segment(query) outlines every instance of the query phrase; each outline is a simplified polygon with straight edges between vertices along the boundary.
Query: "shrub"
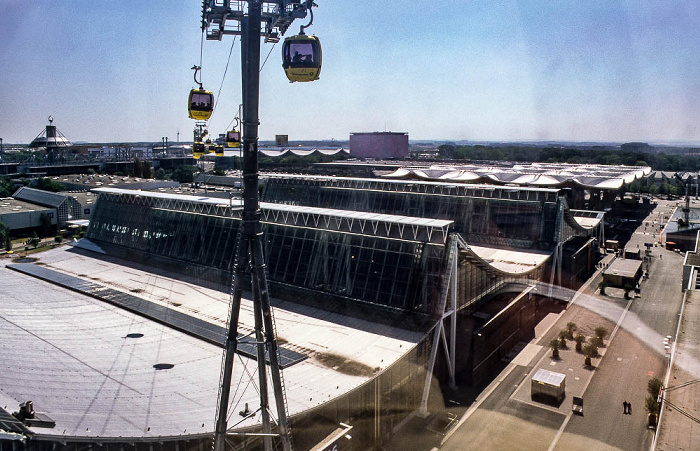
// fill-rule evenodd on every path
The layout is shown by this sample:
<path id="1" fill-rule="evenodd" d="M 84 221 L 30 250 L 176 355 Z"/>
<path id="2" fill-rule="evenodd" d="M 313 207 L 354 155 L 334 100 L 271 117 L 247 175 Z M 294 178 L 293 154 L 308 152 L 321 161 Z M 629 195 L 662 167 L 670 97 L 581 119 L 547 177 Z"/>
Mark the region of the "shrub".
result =
<path id="1" fill-rule="evenodd" d="M 550 343 L 550 347 L 552 350 L 552 358 L 557 359 L 559 358 L 559 349 L 560 343 L 558 339 L 553 339 Z"/>
<path id="2" fill-rule="evenodd" d="M 647 391 L 648 390 L 649 395 L 655 398 L 659 395 L 660 391 L 663 386 L 662 381 L 655 377 L 648 381 Z"/>
<path id="3" fill-rule="evenodd" d="M 608 332 L 606 328 L 602 327 L 596 327 L 594 331 L 596 337 L 602 340 L 604 339 Z"/>
<path id="4" fill-rule="evenodd" d="M 567 348 L 567 344 L 566 340 L 569 333 L 569 331 L 565 329 L 564 329 L 559 332 L 559 334 L 560 348 L 565 349 Z"/>
<path id="5" fill-rule="evenodd" d="M 589 357 L 594 358 L 599 356 L 598 349 L 598 347 L 593 343 L 589 343 L 584 347 L 583 348 L 583 352 L 585 356 Z"/>
<path id="6" fill-rule="evenodd" d="M 651 414 L 656 414 L 659 410 L 659 404 L 656 399 L 656 397 L 655 397 L 650 396 L 646 398 L 645 403 L 645 407 L 647 411 Z"/>
<path id="7" fill-rule="evenodd" d="M 64 238 L 60 235 L 58 235 L 54 237 L 54 241 L 57 243 L 61 243 L 63 239 Z"/>

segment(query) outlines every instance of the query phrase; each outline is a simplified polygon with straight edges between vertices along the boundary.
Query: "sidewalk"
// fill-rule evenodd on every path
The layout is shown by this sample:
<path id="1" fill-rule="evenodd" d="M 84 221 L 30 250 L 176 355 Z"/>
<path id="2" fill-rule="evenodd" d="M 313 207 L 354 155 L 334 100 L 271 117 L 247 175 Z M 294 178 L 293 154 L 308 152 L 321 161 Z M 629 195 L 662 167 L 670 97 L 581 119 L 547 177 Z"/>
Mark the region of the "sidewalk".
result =
<path id="1" fill-rule="evenodd" d="M 681 321 L 678 330 L 677 341 L 674 345 L 675 351 L 673 364 L 667 386 L 676 388 L 665 392 L 663 396 L 666 400 L 660 420 L 655 449 L 659 451 L 688 450 L 695 450 L 700 449 L 700 397 L 700 383 L 696 383 L 700 377 L 700 294 L 695 291 L 688 291 Z"/>
<path id="2" fill-rule="evenodd" d="M 591 360 L 591 366 L 587 367 L 584 363 L 584 354 L 575 350 L 575 341 L 567 339 L 567 348 L 559 348 L 559 359 L 554 359 L 549 344 L 569 322 L 575 322 L 578 328 L 574 335 L 581 334 L 590 340 L 596 327 L 605 327 L 609 337 L 615 326 L 611 321 L 601 318 L 598 314 L 574 305 L 564 312 L 550 330 L 537 345 L 547 350 L 533 367 L 524 381 L 513 394 L 510 398 L 521 402 L 550 410 L 557 411 L 565 415 L 571 412 L 573 396 L 582 397 L 601 360 L 605 355 L 609 339 L 604 340 L 605 346 L 598 349 L 600 356 Z M 564 374 L 566 378 L 565 383 L 566 395 L 560 406 L 552 406 L 531 400 L 531 385 L 529 381 L 537 370 L 541 368 L 558 373 Z"/>

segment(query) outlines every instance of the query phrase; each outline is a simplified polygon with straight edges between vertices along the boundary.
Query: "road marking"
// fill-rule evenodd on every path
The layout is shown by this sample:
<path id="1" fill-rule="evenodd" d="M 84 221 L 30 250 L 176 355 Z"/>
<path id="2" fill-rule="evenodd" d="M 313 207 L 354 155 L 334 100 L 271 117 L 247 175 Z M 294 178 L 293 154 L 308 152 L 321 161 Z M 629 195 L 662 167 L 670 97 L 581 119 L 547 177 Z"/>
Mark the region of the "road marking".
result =
<path id="1" fill-rule="evenodd" d="M 497 388 L 500 386 L 500 382 L 504 379 L 515 369 L 517 365 L 511 365 L 502 373 L 502 379 L 496 383 L 492 383 L 486 392 L 472 405 L 455 426 L 450 429 L 441 442 L 440 446 L 444 445 L 454 432 L 459 429 L 462 425 L 478 408 L 492 393 Z"/>
<path id="2" fill-rule="evenodd" d="M 570 412 L 566 417 L 558 431 L 550 446 L 547 451 L 553 451 L 557 443 L 572 416 Z"/>

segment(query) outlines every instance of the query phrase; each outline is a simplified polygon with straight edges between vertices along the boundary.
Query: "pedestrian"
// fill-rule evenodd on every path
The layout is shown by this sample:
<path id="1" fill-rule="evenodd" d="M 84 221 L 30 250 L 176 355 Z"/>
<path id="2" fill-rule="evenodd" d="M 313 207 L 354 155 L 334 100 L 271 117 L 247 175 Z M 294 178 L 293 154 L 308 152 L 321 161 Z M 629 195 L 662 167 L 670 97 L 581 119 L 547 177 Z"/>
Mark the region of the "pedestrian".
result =
<path id="1" fill-rule="evenodd" d="M 627 414 L 627 412 L 628 404 L 626 400 L 624 401 L 623 402 L 623 414 Z"/>

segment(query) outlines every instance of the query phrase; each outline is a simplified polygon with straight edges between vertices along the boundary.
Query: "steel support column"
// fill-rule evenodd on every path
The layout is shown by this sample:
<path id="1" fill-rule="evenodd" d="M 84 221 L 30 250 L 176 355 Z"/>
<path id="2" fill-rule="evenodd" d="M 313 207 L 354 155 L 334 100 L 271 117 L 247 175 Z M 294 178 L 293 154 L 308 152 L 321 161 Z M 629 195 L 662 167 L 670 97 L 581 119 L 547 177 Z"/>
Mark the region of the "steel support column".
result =
<path id="1" fill-rule="evenodd" d="M 237 347 L 236 340 L 241 294 L 241 284 L 247 267 L 251 272 L 254 315 L 256 334 L 261 418 L 263 422 L 263 443 L 266 451 L 272 451 L 274 445 L 271 434 L 272 429 L 267 388 L 266 352 L 270 362 L 270 371 L 275 399 L 278 433 L 282 440 L 282 450 L 291 451 L 291 441 L 287 422 L 286 405 L 278 359 L 278 351 L 271 311 L 265 267 L 260 219 L 261 215 L 258 187 L 259 78 L 262 5 L 261 0 L 248 0 L 248 14 L 242 20 L 242 46 L 243 150 L 242 172 L 243 176 L 243 208 L 237 257 L 235 265 L 229 329 L 224 357 L 214 442 L 214 451 L 224 451 L 227 428 L 227 415 L 234 355 Z"/>
<path id="2" fill-rule="evenodd" d="M 450 381 L 450 387 L 455 387 L 455 374 L 456 322 L 457 308 L 456 310 L 457 276 L 459 245 L 456 234 L 451 234 L 446 247 L 448 254 L 448 260 L 444 276 L 439 306 L 437 312 L 439 319 L 435 328 L 424 388 L 418 413 L 422 416 L 428 416 L 427 404 L 433 373 L 441 340 L 446 356 Z M 451 335 L 449 345 L 444 330 L 444 321 L 449 317 L 451 321 L 450 326 Z M 452 297 L 450 311 L 446 310 L 448 297 Z"/>

